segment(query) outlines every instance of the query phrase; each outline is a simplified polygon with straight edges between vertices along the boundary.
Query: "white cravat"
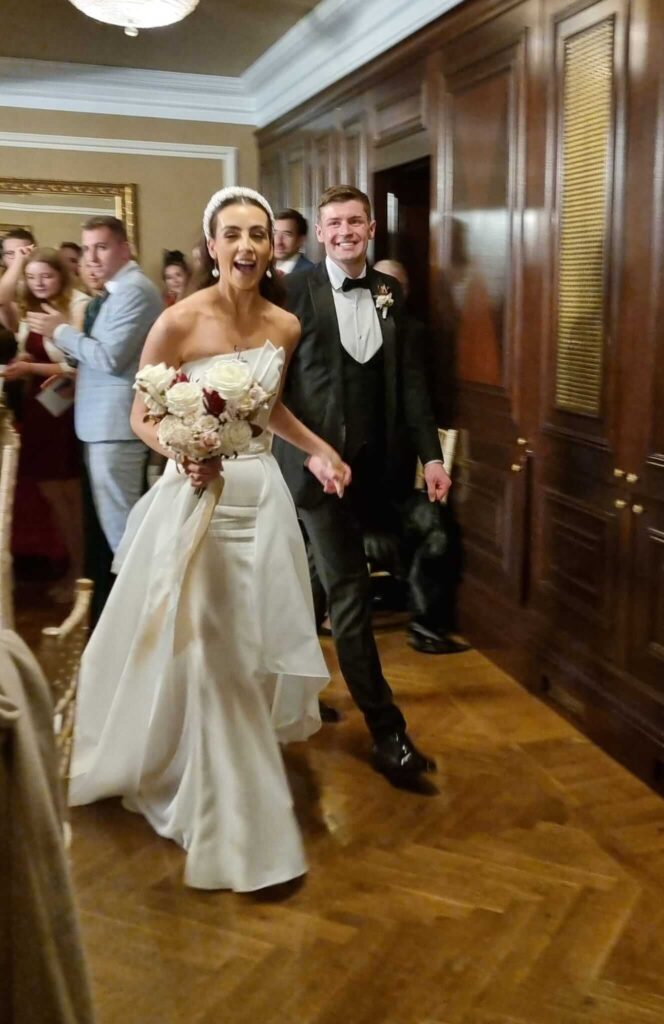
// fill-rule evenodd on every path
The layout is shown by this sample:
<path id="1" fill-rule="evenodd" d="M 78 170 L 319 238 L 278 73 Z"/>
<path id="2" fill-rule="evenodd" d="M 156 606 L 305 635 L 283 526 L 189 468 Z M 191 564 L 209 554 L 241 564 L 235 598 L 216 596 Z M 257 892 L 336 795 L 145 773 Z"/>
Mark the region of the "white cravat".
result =
<path id="1" fill-rule="evenodd" d="M 332 288 L 334 301 L 342 346 L 351 357 L 361 364 L 368 362 L 382 346 L 383 342 L 378 316 L 370 289 L 357 288 L 347 292 L 342 292 L 342 286 L 347 275 L 327 256 L 326 267 Z M 366 277 L 366 264 L 359 277 Z"/>

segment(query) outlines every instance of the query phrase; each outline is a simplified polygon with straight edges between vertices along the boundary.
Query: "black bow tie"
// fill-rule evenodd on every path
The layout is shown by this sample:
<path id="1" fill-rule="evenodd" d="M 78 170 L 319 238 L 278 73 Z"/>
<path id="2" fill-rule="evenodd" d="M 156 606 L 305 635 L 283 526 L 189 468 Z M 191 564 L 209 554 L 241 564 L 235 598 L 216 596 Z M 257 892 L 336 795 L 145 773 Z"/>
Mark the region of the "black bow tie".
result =
<path id="1" fill-rule="evenodd" d="M 346 277 L 342 285 L 342 291 L 347 292 L 357 288 L 371 289 L 371 284 L 367 276 L 356 278 L 350 278 Z"/>

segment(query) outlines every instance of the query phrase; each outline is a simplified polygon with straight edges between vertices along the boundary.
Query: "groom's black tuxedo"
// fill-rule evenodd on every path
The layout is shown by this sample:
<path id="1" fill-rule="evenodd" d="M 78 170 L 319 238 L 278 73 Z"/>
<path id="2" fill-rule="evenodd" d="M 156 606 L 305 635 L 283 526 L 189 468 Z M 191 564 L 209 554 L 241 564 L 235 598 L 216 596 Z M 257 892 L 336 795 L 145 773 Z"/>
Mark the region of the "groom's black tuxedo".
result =
<path id="1" fill-rule="evenodd" d="M 303 422 L 344 456 L 348 455 L 347 438 L 352 431 L 352 419 L 358 412 L 345 401 L 344 384 L 348 382 L 348 373 L 343 371 L 346 356 L 342 347 L 333 296 L 326 266 L 324 261 L 309 272 L 286 277 L 287 306 L 300 320 L 302 332 L 300 343 L 289 367 L 283 397 L 286 406 Z M 427 384 L 419 354 L 419 345 L 410 337 L 411 323 L 405 316 L 402 292 L 397 280 L 368 268 L 367 276 L 373 296 L 383 284 L 395 299 L 386 318 L 378 317 L 383 340 L 382 355 L 383 401 L 380 419 L 376 426 L 380 442 L 383 481 L 392 499 L 403 497 L 404 475 L 398 469 L 409 451 L 415 450 L 424 463 L 441 458 L 439 442 Z M 275 439 L 274 451 L 297 506 L 301 508 L 311 507 L 323 501 L 322 488 L 305 466 L 303 452 Z"/>
<path id="2" fill-rule="evenodd" d="M 283 395 L 284 404 L 312 430 L 333 446 L 351 465 L 354 480 L 341 499 L 325 494 L 306 466 L 303 452 L 276 438 L 273 449 L 306 530 L 317 572 L 327 594 L 330 618 L 342 673 L 375 738 L 403 729 L 405 724 L 382 673 L 371 625 L 371 599 L 362 534 L 372 516 L 403 496 L 402 452 L 414 449 L 424 462 L 441 459 L 439 441 L 418 346 L 410 341 L 399 282 L 369 268 L 366 281 L 374 298 L 382 284 L 393 300 L 386 317 L 378 315 L 383 345 L 364 365 L 357 362 L 342 347 L 332 287 L 324 261 L 311 271 L 286 277 L 287 307 L 301 320 L 301 340 L 288 369 Z"/>

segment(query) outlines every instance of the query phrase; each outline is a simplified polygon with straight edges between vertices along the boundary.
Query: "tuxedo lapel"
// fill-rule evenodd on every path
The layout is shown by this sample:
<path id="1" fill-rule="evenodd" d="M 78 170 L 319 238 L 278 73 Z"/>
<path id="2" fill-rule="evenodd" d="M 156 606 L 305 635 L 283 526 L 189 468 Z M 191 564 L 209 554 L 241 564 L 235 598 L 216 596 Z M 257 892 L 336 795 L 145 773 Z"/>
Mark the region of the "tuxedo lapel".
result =
<path id="1" fill-rule="evenodd" d="M 330 414 L 334 414 L 335 406 L 340 416 L 343 405 L 343 370 L 340 334 L 332 288 L 324 261 L 309 276 L 309 285 L 310 295 L 315 314 L 317 326 L 317 341 L 324 349 L 324 357 L 330 369 L 331 386 L 328 398 L 326 420 Z"/>
<path id="2" fill-rule="evenodd" d="M 398 372 L 397 355 L 396 325 L 392 312 L 388 309 L 387 317 L 383 317 L 382 312 L 377 310 L 378 319 L 383 341 L 384 374 L 385 382 L 385 417 L 388 447 L 389 451 L 396 423 L 397 399 L 397 376 Z M 367 275 L 371 283 L 371 293 L 374 298 L 378 293 L 378 288 L 384 282 L 380 275 L 370 268 Z"/>

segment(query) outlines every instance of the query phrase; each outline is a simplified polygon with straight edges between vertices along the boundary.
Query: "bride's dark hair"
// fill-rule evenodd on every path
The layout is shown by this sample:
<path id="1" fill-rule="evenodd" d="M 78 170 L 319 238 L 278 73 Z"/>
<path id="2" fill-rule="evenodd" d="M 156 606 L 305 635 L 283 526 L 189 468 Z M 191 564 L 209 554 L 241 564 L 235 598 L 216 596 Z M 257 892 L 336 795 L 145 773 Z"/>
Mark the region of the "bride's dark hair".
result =
<path id="1" fill-rule="evenodd" d="M 271 259 L 259 284 L 259 291 L 262 297 L 280 307 L 285 307 L 286 294 L 273 259 Z M 212 274 L 216 264 L 209 253 L 206 237 L 203 233 L 198 244 L 201 260 L 199 269 L 195 272 L 193 282 L 193 291 L 212 286 L 217 283 L 218 278 Z M 269 240 L 273 245 L 273 227 L 271 219 L 263 206 L 249 197 L 241 196 L 233 196 L 221 202 L 210 219 L 210 235 L 214 238 L 217 216 L 221 210 L 231 205 L 251 205 L 262 211 L 266 218 Z"/>

